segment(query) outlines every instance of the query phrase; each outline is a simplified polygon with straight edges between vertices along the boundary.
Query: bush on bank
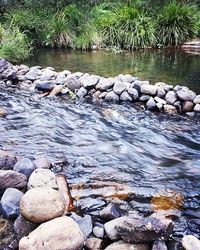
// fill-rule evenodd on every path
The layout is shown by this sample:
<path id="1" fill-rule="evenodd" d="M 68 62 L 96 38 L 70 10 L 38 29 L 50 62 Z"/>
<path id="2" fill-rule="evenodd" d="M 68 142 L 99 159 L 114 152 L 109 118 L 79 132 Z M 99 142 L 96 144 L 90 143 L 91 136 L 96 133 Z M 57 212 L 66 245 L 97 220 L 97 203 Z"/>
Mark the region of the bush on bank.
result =
<path id="1" fill-rule="evenodd" d="M 196 37 L 200 34 L 200 12 L 197 5 L 180 1 L 165 1 L 166 3 L 163 7 L 159 6 L 155 6 L 146 4 L 151 1 L 136 0 L 128 1 L 107 1 L 101 2 L 95 5 L 90 5 L 79 2 L 78 4 L 71 3 L 54 7 L 51 2 L 48 7 L 33 5 L 31 8 L 25 7 L 12 8 L 0 18 L 1 30 L 0 56 L 13 61 L 22 60 L 30 55 L 30 40 L 35 47 L 41 46 L 58 47 L 66 47 L 82 49 L 101 48 L 113 48 L 131 50 L 142 48 L 162 46 L 177 46 L 189 39 Z"/>

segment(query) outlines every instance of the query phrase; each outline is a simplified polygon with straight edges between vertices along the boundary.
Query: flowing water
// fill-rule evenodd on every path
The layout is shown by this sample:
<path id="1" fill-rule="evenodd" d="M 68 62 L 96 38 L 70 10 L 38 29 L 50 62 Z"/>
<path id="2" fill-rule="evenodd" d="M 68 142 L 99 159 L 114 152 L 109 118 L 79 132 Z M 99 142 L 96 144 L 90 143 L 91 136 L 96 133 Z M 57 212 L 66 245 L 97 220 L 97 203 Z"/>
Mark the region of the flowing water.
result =
<path id="1" fill-rule="evenodd" d="M 161 114 L 156 114 L 136 109 L 133 105 L 95 104 L 77 101 L 71 101 L 61 97 L 49 98 L 40 98 L 33 92 L 23 90 L 1 87 L 0 92 L 0 106 L 4 106 L 10 112 L 6 118 L 0 118 L 0 148 L 13 151 L 22 156 L 33 157 L 37 153 L 46 153 L 55 165 L 54 171 L 63 171 L 66 175 L 77 207 L 81 207 L 84 212 L 94 214 L 107 202 L 112 200 L 121 204 L 124 209 L 131 210 L 137 210 L 145 214 L 149 214 L 156 208 L 155 197 L 170 198 L 166 200 L 168 208 L 181 210 L 182 217 L 176 221 L 175 236 L 183 235 L 185 232 L 200 235 L 200 123 L 200 119 L 177 116 L 172 117 Z M 56 66 L 56 62 L 49 60 L 44 62 L 43 54 L 38 64 Z M 109 74 L 111 69 L 100 63 L 100 68 Z M 76 69 L 72 60 L 72 68 L 69 61 L 67 68 L 77 72 L 79 65 Z M 82 62 L 84 70 L 88 67 L 84 64 L 89 64 L 86 59 L 86 63 Z"/>

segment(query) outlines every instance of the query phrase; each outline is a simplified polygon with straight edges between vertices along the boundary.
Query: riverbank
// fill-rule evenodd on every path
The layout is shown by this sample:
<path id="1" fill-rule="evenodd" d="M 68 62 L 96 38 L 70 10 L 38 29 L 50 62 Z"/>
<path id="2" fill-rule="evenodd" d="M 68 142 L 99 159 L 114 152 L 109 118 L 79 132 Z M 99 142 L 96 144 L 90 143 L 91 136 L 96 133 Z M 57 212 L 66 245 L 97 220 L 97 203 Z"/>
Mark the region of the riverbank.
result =
<path id="1" fill-rule="evenodd" d="M 187 87 L 178 85 L 174 86 L 163 82 L 158 82 L 152 86 L 149 81 L 141 81 L 137 76 L 133 76 L 128 74 L 110 78 L 101 77 L 101 76 L 78 72 L 72 73 L 67 70 L 60 72 L 56 72 L 51 66 L 43 69 L 39 66 L 32 67 L 30 68 L 25 65 L 15 65 L 15 66 L 4 60 L 0 61 L 1 68 L 0 77 L 5 85 L 14 85 L 33 90 L 35 91 L 43 97 L 51 97 L 59 95 L 67 96 L 73 99 L 84 99 L 100 103 L 105 101 L 108 102 L 122 103 L 126 102 L 144 109 L 157 112 L 163 112 L 169 114 L 185 114 L 192 116 L 199 114 L 200 110 L 200 95 L 198 95 Z"/>

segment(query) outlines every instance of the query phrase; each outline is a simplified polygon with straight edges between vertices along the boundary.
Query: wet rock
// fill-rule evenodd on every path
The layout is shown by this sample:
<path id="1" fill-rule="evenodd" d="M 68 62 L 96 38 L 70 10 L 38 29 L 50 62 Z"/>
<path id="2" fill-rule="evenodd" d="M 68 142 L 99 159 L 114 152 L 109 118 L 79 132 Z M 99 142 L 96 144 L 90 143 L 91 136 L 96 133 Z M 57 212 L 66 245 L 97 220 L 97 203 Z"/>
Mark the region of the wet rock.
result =
<path id="1" fill-rule="evenodd" d="M 6 108 L 0 107 L 0 117 L 4 117 L 9 113 L 4 109 Z"/>
<path id="2" fill-rule="evenodd" d="M 200 112 L 200 104 L 196 104 L 194 108 L 195 113 L 196 112 Z"/>
<path id="3" fill-rule="evenodd" d="M 93 233 L 95 237 L 100 238 L 104 238 L 104 227 L 95 226 L 93 229 Z"/>
<path id="4" fill-rule="evenodd" d="M 3 170 L 11 170 L 16 163 L 17 162 L 17 158 L 13 153 L 6 151 L 0 150 L 0 169 Z"/>
<path id="5" fill-rule="evenodd" d="M 76 77 L 71 76 L 67 77 L 66 81 L 65 82 L 65 83 L 69 90 L 75 91 L 76 90 L 81 88 L 81 83 Z"/>
<path id="6" fill-rule="evenodd" d="M 171 91 L 167 92 L 167 93 L 165 97 L 166 102 L 171 105 L 173 105 L 177 100 L 176 93 L 174 91 Z"/>
<path id="7" fill-rule="evenodd" d="M 19 250 L 28 250 L 37 249 L 44 250 L 48 249 L 55 250 L 61 249 L 70 250 L 81 250 L 83 246 L 84 240 L 82 233 L 79 228 L 79 227 L 76 222 L 72 219 L 68 217 L 64 216 L 64 217 L 57 218 L 42 224 L 32 232 L 30 233 L 28 237 L 25 237 L 20 240 L 19 245 Z"/>
<path id="8" fill-rule="evenodd" d="M 79 78 L 79 79 L 81 82 L 84 88 L 88 89 L 92 89 L 95 88 L 95 87 L 99 81 L 100 77 L 96 75 L 91 75 L 91 76 L 88 74 L 86 74 Z"/>
<path id="9" fill-rule="evenodd" d="M 0 170 L 0 191 L 2 191 L 6 189 L 7 188 L 13 188 L 22 189 L 26 187 L 27 183 L 27 177 L 23 174 L 16 172 L 12 170 Z"/>
<path id="10" fill-rule="evenodd" d="M 167 247 L 165 241 L 161 240 L 158 240 L 154 241 L 152 248 L 152 250 L 167 250 Z"/>
<path id="11" fill-rule="evenodd" d="M 186 250 L 200 250 L 200 240 L 195 237 L 191 235 L 187 235 L 183 237 L 182 242 L 183 248 Z"/>
<path id="12" fill-rule="evenodd" d="M 122 101 L 126 101 L 127 102 L 128 101 L 132 101 L 132 99 L 130 95 L 129 95 L 127 91 L 123 91 L 121 95 L 120 96 L 120 100 Z"/>
<path id="13" fill-rule="evenodd" d="M 162 105 L 166 104 L 166 101 L 165 100 L 160 98 L 156 96 L 154 99 L 157 103 L 164 104 Z"/>
<path id="14" fill-rule="evenodd" d="M 175 107 L 171 105 L 164 105 L 164 112 L 170 114 L 177 114 L 177 110 L 176 107 Z"/>
<path id="15" fill-rule="evenodd" d="M 158 87 L 157 90 L 157 96 L 161 98 L 165 98 L 164 97 L 166 93 L 164 89 L 164 87 Z"/>
<path id="16" fill-rule="evenodd" d="M 157 89 L 157 87 L 153 85 L 151 85 L 143 84 L 141 87 L 141 93 L 149 95 L 154 95 L 152 96 L 156 95 Z"/>
<path id="17" fill-rule="evenodd" d="M 107 93 L 105 97 L 105 100 L 115 102 L 119 102 L 119 96 L 112 91 L 108 93 Z"/>
<path id="18" fill-rule="evenodd" d="M 54 173 L 51 170 L 47 169 L 36 169 L 31 175 L 28 182 L 28 189 L 30 189 L 40 187 L 46 187 L 54 189 L 58 189 L 58 187 L 56 181 L 56 177 Z"/>
<path id="19" fill-rule="evenodd" d="M 19 215 L 19 217 L 15 220 L 14 225 L 14 231 L 16 232 L 18 240 L 19 240 L 25 236 L 26 236 L 31 232 L 36 229 L 38 225 L 30 222 L 27 220 L 21 215 Z"/>
<path id="20" fill-rule="evenodd" d="M 196 96 L 196 95 L 193 91 L 189 90 L 182 89 L 178 91 L 177 90 L 177 95 L 180 100 L 185 101 L 193 101 Z"/>
<path id="21" fill-rule="evenodd" d="M 124 82 L 116 81 L 114 85 L 113 90 L 115 94 L 121 95 L 123 91 L 127 89 L 130 85 L 129 83 Z"/>
<path id="22" fill-rule="evenodd" d="M 107 250 L 150 250 L 150 249 L 149 245 L 145 244 L 135 244 L 127 243 L 123 241 L 117 241 L 119 242 L 115 242 L 110 245 L 104 249 Z"/>
<path id="23" fill-rule="evenodd" d="M 83 234 L 84 239 L 86 240 L 92 232 L 93 227 L 92 220 L 91 216 L 90 215 L 86 215 L 83 217 L 76 215 L 78 214 L 73 213 L 71 217 L 73 218 L 75 222 L 79 225 L 80 229 Z"/>
<path id="24" fill-rule="evenodd" d="M 133 101 L 137 101 L 139 99 L 139 95 L 138 91 L 134 88 L 128 88 L 127 90 L 128 94 L 132 97 Z"/>
<path id="25" fill-rule="evenodd" d="M 89 238 L 88 240 L 87 238 L 85 245 L 86 249 L 91 250 L 102 250 L 103 248 L 103 240 L 96 238 Z"/>
<path id="26" fill-rule="evenodd" d="M 35 160 L 34 159 L 33 163 L 35 167 L 35 168 L 40 169 L 49 169 L 51 166 L 51 162 L 47 157 L 46 155 L 39 155 L 41 156 L 37 156 Z"/>
<path id="27" fill-rule="evenodd" d="M 115 81 L 114 82 L 114 78 L 100 78 L 99 83 L 96 85 L 96 89 L 99 90 L 104 91 L 109 89 L 113 86 Z"/>
<path id="28" fill-rule="evenodd" d="M 155 102 L 153 97 L 152 97 L 147 101 L 146 106 L 146 108 L 149 110 L 154 110 L 156 107 L 156 102 Z"/>
<path id="29" fill-rule="evenodd" d="M 139 99 L 139 101 L 143 102 L 147 102 L 151 97 L 152 96 L 146 95 L 142 95 Z"/>
<path id="30" fill-rule="evenodd" d="M 41 223 L 55 218 L 60 216 L 64 213 L 65 209 L 65 202 L 61 194 L 57 191 L 51 188 L 33 188 L 26 192 L 26 193 L 22 198 L 20 204 L 20 211 L 23 216 L 28 220 L 31 222 L 36 223 Z"/>
<path id="31" fill-rule="evenodd" d="M 87 96 L 87 90 L 83 87 L 82 87 L 76 92 L 78 93 L 76 93 L 79 98 L 83 98 L 86 94 Z"/>
<path id="32" fill-rule="evenodd" d="M 122 213 L 118 206 L 115 205 L 111 203 L 109 204 L 101 211 L 100 212 L 100 216 L 103 220 L 107 221 L 112 220 L 118 218 L 122 216 Z"/>
<path id="33" fill-rule="evenodd" d="M 194 106 L 193 102 L 189 101 L 184 101 L 182 104 L 182 111 L 185 112 L 191 112 L 192 111 Z"/>
<path id="34" fill-rule="evenodd" d="M 198 95 L 194 98 L 193 102 L 196 104 L 200 104 L 200 95 Z"/>
<path id="35" fill-rule="evenodd" d="M 18 245 L 18 242 L 17 242 L 15 233 L 13 229 L 13 225 L 12 220 L 4 219 L 0 218 L 0 250 L 8 250 L 17 249 Z"/>
<path id="36" fill-rule="evenodd" d="M 8 188 L 4 193 L 1 199 L 1 207 L 2 213 L 5 218 L 16 218 L 18 217 L 20 212 L 19 209 L 20 201 L 22 197 L 24 194 L 20 191 L 16 189 L 12 188 Z"/>
<path id="37" fill-rule="evenodd" d="M 26 176 L 28 179 L 31 174 L 35 169 L 35 167 L 31 160 L 28 158 L 21 158 L 15 165 L 13 169 L 15 171 L 23 174 L 26 175 Z"/>
<path id="38" fill-rule="evenodd" d="M 39 80 L 34 83 L 36 84 L 35 87 L 38 91 L 45 91 L 49 92 L 47 91 L 52 91 L 55 85 L 55 82 L 53 81 L 41 81 Z"/>

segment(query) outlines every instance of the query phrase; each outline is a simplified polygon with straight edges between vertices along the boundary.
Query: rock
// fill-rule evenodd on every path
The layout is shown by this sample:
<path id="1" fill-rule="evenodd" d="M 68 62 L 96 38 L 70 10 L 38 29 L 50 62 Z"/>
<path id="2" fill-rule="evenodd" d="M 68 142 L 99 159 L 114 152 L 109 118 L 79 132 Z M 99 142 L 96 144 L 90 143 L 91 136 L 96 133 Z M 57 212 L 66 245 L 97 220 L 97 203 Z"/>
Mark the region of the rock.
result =
<path id="1" fill-rule="evenodd" d="M 36 69 L 30 69 L 30 71 L 29 71 L 25 74 L 25 78 L 29 80 L 34 81 L 38 79 L 39 79 L 40 74 L 41 74 L 40 70 L 39 70 L 35 68 Z"/>
<path id="2" fill-rule="evenodd" d="M 128 88 L 127 90 L 128 94 L 132 97 L 133 101 L 137 101 L 139 99 L 139 95 L 138 91 L 134 88 Z"/>
<path id="3" fill-rule="evenodd" d="M 57 95 L 61 94 L 61 93 L 64 88 L 64 86 L 62 85 L 55 85 L 54 87 L 48 96 L 51 97 L 53 97 Z"/>
<path id="4" fill-rule="evenodd" d="M 171 105 L 166 104 L 165 106 L 164 104 L 164 112 L 170 114 L 177 114 L 177 110 L 176 107 L 175 107 Z"/>
<path id="5" fill-rule="evenodd" d="M 156 106 L 160 112 L 161 111 L 163 110 L 163 104 L 161 103 L 156 103 Z"/>
<path id="6" fill-rule="evenodd" d="M 167 245 L 168 249 L 171 250 L 181 250 L 182 248 L 182 244 L 178 241 L 174 240 L 170 240 Z"/>
<path id="7" fill-rule="evenodd" d="M 51 91 L 54 89 L 55 83 L 54 81 L 41 81 L 39 80 L 35 82 L 36 86 L 34 87 L 39 91 L 48 91 L 46 92 Z"/>
<path id="8" fill-rule="evenodd" d="M 115 94 L 121 95 L 121 94 L 124 90 L 129 89 L 127 88 L 131 85 L 129 83 L 118 81 L 116 81 L 114 85 L 113 90 Z"/>
<path id="9" fill-rule="evenodd" d="M 166 93 L 164 89 L 164 87 L 157 87 L 157 96 L 161 98 L 165 98 L 164 97 Z"/>
<path id="10" fill-rule="evenodd" d="M 99 99 L 101 99 L 105 98 L 105 97 L 107 94 L 107 92 L 103 92 L 99 95 Z"/>
<path id="11" fill-rule="evenodd" d="M 166 102 L 171 105 L 173 105 L 177 100 L 176 93 L 174 91 L 171 91 L 167 92 L 167 93 L 165 97 Z"/>
<path id="12" fill-rule="evenodd" d="M 161 240 L 158 240 L 154 241 L 152 248 L 152 250 L 168 250 L 166 245 L 165 241 Z"/>
<path id="13" fill-rule="evenodd" d="M 104 91 L 109 89 L 113 86 L 115 81 L 114 78 L 100 78 L 99 82 L 96 86 L 96 89 L 99 90 Z"/>
<path id="14" fill-rule="evenodd" d="M 186 250 L 200 250 L 200 240 L 195 237 L 191 235 L 187 235 L 183 237 L 182 242 L 183 248 Z"/>
<path id="15" fill-rule="evenodd" d="M 127 102 L 128 101 L 132 101 L 132 99 L 130 95 L 129 95 L 127 91 L 123 91 L 121 95 L 120 96 L 120 100 L 122 101 L 126 101 Z"/>
<path id="16" fill-rule="evenodd" d="M 23 216 L 28 220 L 31 222 L 36 223 L 41 223 L 55 218 L 60 216 L 64 213 L 65 209 L 65 202 L 61 194 L 57 191 L 51 188 L 34 188 L 29 190 L 28 190 L 24 196 L 22 198 L 20 204 L 20 211 Z"/>
<path id="17" fill-rule="evenodd" d="M 36 227 L 39 225 L 30 222 L 25 219 L 22 215 L 18 215 L 20 216 L 15 220 L 14 225 L 14 231 L 16 232 L 18 239 L 19 240 L 25 236 L 26 236 L 31 232 L 36 229 Z"/>
<path id="18" fill-rule="evenodd" d="M 28 158 L 21 158 L 15 165 L 13 169 L 15 171 L 23 174 L 26 175 L 26 176 L 28 179 L 31 174 L 35 169 L 35 167 L 31 160 Z"/>
<path id="19" fill-rule="evenodd" d="M 152 96 L 146 95 L 142 95 L 139 99 L 139 101 L 143 102 L 147 102 L 151 97 Z"/>
<path id="20" fill-rule="evenodd" d="M 47 169 L 36 169 L 31 175 L 28 182 L 28 189 L 30 189 L 40 187 L 46 187 L 54 189 L 58 189 L 58 187 L 56 181 L 56 177 L 54 173 L 51 170 Z"/>
<path id="21" fill-rule="evenodd" d="M 139 93 L 141 90 L 141 86 L 144 85 L 149 85 L 149 81 L 147 81 L 135 80 L 132 85 Z"/>
<path id="22" fill-rule="evenodd" d="M 91 76 L 88 74 L 86 74 L 81 77 L 79 79 L 82 84 L 84 88 L 88 89 L 92 89 L 95 88 L 95 87 L 99 81 L 100 77 L 96 75 L 91 75 Z"/>
<path id="23" fill-rule="evenodd" d="M 56 84 L 60 84 L 64 85 L 66 81 L 67 77 L 67 76 L 68 75 L 63 72 L 59 72 L 56 77 L 55 82 Z"/>
<path id="24" fill-rule="evenodd" d="M 68 217 L 64 216 L 64 217 L 57 218 L 42 224 L 32 232 L 30 233 L 28 237 L 25 237 L 20 240 L 19 245 L 19 250 L 34 250 L 32 249 L 45 250 L 49 249 L 54 250 L 81 250 L 83 246 L 84 240 L 82 233 L 79 228 L 79 227 L 76 222 L 72 219 Z"/>
<path id="25" fill-rule="evenodd" d="M 43 81 L 48 81 L 52 79 L 55 79 L 56 73 L 56 72 L 50 69 L 45 69 L 42 73 L 41 77 L 40 75 L 40 80 Z"/>
<path id="26" fill-rule="evenodd" d="M 51 166 L 51 162 L 47 157 L 46 155 L 39 155 L 41 156 L 37 156 L 35 160 L 34 159 L 33 163 L 35 167 L 35 168 L 40 169 L 49 169 Z"/>
<path id="27" fill-rule="evenodd" d="M 112 220 L 118 218 L 122 216 L 122 213 L 120 209 L 115 205 L 111 203 L 109 204 L 101 211 L 100 212 L 100 216 L 103 220 L 107 221 Z"/>
<path id="28" fill-rule="evenodd" d="M 89 238 L 88 240 L 87 238 L 85 245 L 86 249 L 91 250 L 102 250 L 103 248 L 103 240 L 96 238 Z"/>
<path id="29" fill-rule="evenodd" d="M 0 107 L 0 117 L 4 117 L 9 113 L 4 109 L 6 108 Z"/>
<path id="30" fill-rule="evenodd" d="M 87 96 L 87 90 L 83 87 L 82 87 L 76 92 L 78 93 L 76 93 L 79 98 L 83 98 L 86 94 Z"/>
<path id="31" fill-rule="evenodd" d="M 196 112 L 200 112 L 200 104 L 196 104 L 193 110 Z"/>
<path id="32" fill-rule="evenodd" d="M 76 215 L 78 214 L 72 213 L 72 216 L 71 216 L 79 226 L 81 231 L 83 234 L 84 239 L 86 240 L 92 232 L 93 227 L 92 220 L 91 216 L 90 215 L 86 215 L 83 217 Z"/>
<path id="33" fill-rule="evenodd" d="M 136 80 L 138 80 L 138 77 L 135 77 L 129 74 L 123 75 L 124 74 L 120 74 L 117 78 L 119 81 L 132 83 L 133 82 Z"/>
<path id="34" fill-rule="evenodd" d="M 154 84 L 156 85 L 154 86 L 164 88 L 167 84 L 164 82 L 158 82 Z"/>
<path id="35" fill-rule="evenodd" d="M 16 189 L 12 188 L 8 188 L 4 193 L 1 199 L 1 209 L 4 217 L 7 218 L 11 219 L 12 218 L 16 218 L 19 216 L 20 212 L 19 205 L 20 205 L 20 201 L 22 197 L 24 194 L 20 191 Z"/>
<path id="36" fill-rule="evenodd" d="M 105 100 L 115 102 L 119 102 L 119 96 L 112 91 L 108 93 L 107 93 L 105 97 Z"/>
<path id="37" fill-rule="evenodd" d="M 95 226 L 93 229 L 93 233 L 95 237 L 100 238 L 104 238 L 104 227 Z"/>
<path id="38" fill-rule="evenodd" d="M 4 219 L 3 220 L 0 216 L 0 249 L 3 250 L 7 250 L 18 249 L 18 242 L 17 242 L 15 233 L 13 229 L 13 224 L 12 220 Z"/>
<path id="39" fill-rule="evenodd" d="M 164 105 L 165 103 L 166 105 L 166 101 L 156 96 L 154 99 L 157 103 L 160 103 Z"/>
<path id="40" fill-rule="evenodd" d="M 182 104 L 182 111 L 185 112 L 191 112 L 192 111 L 194 106 L 193 102 L 188 101 L 184 101 Z"/>
<path id="41" fill-rule="evenodd" d="M 177 101 L 173 104 L 180 113 L 182 108 L 181 106 L 181 102 L 179 101 Z"/>
<path id="42" fill-rule="evenodd" d="M 81 83 L 77 78 L 73 76 L 68 76 L 65 82 L 65 83 L 69 90 L 75 91 L 76 90 L 81 88 Z"/>
<path id="43" fill-rule="evenodd" d="M 154 96 L 155 94 L 156 96 L 157 88 L 157 87 L 153 85 L 151 85 L 143 84 L 141 87 L 141 93 Z"/>
<path id="44" fill-rule="evenodd" d="M 200 95 L 198 95 L 194 98 L 193 102 L 196 104 L 200 104 Z"/>
<path id="45" fill-rule="evenodd" d="M 168 85 L 168 84 L 164 86 L 164 90 L 167 92 L 171 91 L 172 89 L 173 91 L 173 85 Z"/>
<path id="46" fill-rule="evenodd" d="M 156 102 L 155 102 L 153 97 L 152 97 L 147 101 L 146 106 L 146 108 L 149 110 L 154 110 L 156 107 Z"/>
<path id="47" fill-rule="evenodd" d="M 189 90 L 182 89 L 178 91 L 177 90 L 177 95 L 180 100 L 185 101 L 193 101 L 195 99 L 196 95 L 193 91 Z"/>
<path id="48" fill-rule="evenodd" d="M 150 249 L 149 245 L 145 244 L 135 244 L 127 243 L 123 241 L 117 241 L 119 242 L 115 242 L 110 245 L 104 249 L 107 250 L 150 250 Z"/>
<path id="49" fill-rule="evenodd" d="M 12 170 L 13 166 L 15 165 L 17 161 L 17 157 L 12 153 L 7 151 L 0 150 L 0 169 L 3 170 Z"/>
<path id="50" fill-rule="evenodd" d="M 23 174 L 16 172 L 12 170 L 0 170 L 0 191 L 2 191 L 8 188 L 13 188 L 22 189 L 26 187 L 27 183 L 27 177 Z"/>

